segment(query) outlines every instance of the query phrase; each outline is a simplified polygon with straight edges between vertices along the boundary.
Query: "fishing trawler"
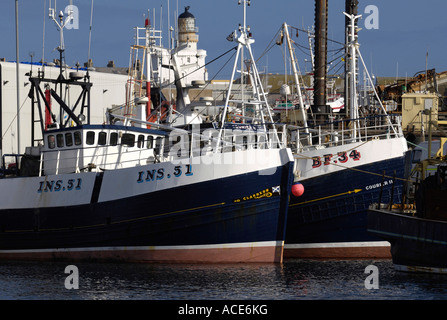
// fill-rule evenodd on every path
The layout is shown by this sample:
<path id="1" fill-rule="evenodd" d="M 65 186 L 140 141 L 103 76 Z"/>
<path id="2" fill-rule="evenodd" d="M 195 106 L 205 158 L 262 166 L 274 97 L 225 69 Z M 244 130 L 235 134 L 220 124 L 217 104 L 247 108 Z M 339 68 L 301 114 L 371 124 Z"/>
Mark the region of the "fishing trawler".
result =
<path id="1" fill-rule="evenodd" d="M 436 155 L 432 155 L 431 146 L 435 144 L 430 133 L 429 136 L 429 151 L 427 157 L 422 160 L 418 159 L 421 149 L 416 147 L 408 159 L 408 171 L 405 196 L 400 202 L 378 202 L 370 205 L 368 215 L 368 232 L 390 243 L 390 250 L 394 266 L 396 270 L 408 272 L 419 272 L 447 274 L 447 262 L 446 258 L 447 248 L 447 213 L 444 205 L 447 187 L 446 183 L 447 173 L 445 150 L 446 137 L 441 137 Z M 432 132 L 432 125 L 429 123 L 428 131 Z M 425 113 L 432 113 L 434 110 L 427 109 Z"/>
<path id="2" fill-rule="evenodd" d="M 319 102 L 324 106 L 316 106 L 312 111 L 315 120 L 308 119 L 302 97 L 298 109 L 288 113 L 298 119 L 297 124 L 287 123 L 289 143 L 295 158 L 295 183 L 293 187 L 289 208 L 284 255 L 290 258 L 353 258 L 390 257 L 388 242 L 367 233 L 367 213 L 369 205 L 381 197 L 382 201 L 387 201 L 391 198 L 400 199 L 402 195 L 402 180 L 404 172 L 404 161 L 407 150 L 407 144 L 400 126 L 400 118 L 387 115 L 376 94 L 379 104 L 377 114 L 360 116 L 356 90 L 357 59 L 362 62 L 366 71 L 358 46 L 355 21 L 360 16 L 348 15 L 350 21 L 348 50 L 351 81 L 349 113 L 328 111 L 327 102 Z M 298 94 L 301 96 L 297 72 L 294 68 Z M 326 70 L 325 64 L 315 67 L 316 70 Z M 283 32 L 288 37 L 287 24 Z M 323 76 L 315 75 L 317 79 Z"/>
<path id="3" fill-rule="evenodd" d="M 201 129 L 197 127 L 185 129 L 126 115 L 108 113 L 106 124 L 90 123 L 90 80 L 88 71 L 72 71 L 67 79 L 62 75 L 62 64 L 58 79 L 45 78 L 44 73 L 39 71 L 37 76 L 30 76 L 32 105 L 39 108 L 32 123 L 40 123 L 41 142 L 27 148 L 25 154 L 3 155 L 0 184 L 0 259 L 13 259 L 113 260 L 147 262 L 281 262 L 282 258 L 289 196 L 293 179 L 293 159 L 290 149 L 284 148 L 275 131 L 267 130 L 263 118 L 250 126 L 226 125 L 225 116 L 215 128 Z M 77 86 L 81 92 L 74 105 L 70 107 L 52 86 Z M 243 25 L 236 40 L 241 48 L 251 41 Z M 59 111 L 49 104 L 42 90 L 43 85 L 59 106 Z M 146 108 L 145 104 L 135 104 L 136 108 Z"/>

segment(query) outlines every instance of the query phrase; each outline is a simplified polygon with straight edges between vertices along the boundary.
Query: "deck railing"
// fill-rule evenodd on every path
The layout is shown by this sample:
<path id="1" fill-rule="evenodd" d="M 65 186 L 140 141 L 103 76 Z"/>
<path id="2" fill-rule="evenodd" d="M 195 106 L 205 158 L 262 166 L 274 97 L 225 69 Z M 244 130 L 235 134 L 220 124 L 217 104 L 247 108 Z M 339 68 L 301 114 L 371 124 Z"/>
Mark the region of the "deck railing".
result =
<path id="1" fill-rule="evenodd" d="M 286 145 L 291 148 L 293 152 L 300 153 L 315 149 L 342 145 L 374 139 L 387 139 L 403 136 L 399 116 L 380 116 L 375 116 L 329 122 L 307 128 L 290 125 L 277 125 L 273 130 L 273 124 L 266 124 L 262 127 L 248 128 L 246 124 L 231 124 L 235 126 L 224 129 L 220 145 L 217 146 L 217 129 L 210 128 L 210 132 L 206 130 L 196 132 L 192 131 L 180 131 L 179 136 L 185 137 L 177 141 L 168 136 L 161 140 L 151 149 L 137 147 L 127 148 L 123 145 L 117 145 L 113 146 L 105 145 L 80 148 L 72 148 L 49 150 L 41 153 L 40 160 L 33 160 L 36 171 L 34 175 L 54 174 L 87 171 L 94 171 L 107 170 L 144 165 L 151 163 L 170 161 L 205 155 L 215 152 L 231 152 L 254 149 L 282 148 Z M 1 172 L 0 177 L 21 175 L 19 165 L 22 156 L 17 156 L 16 161 L 16 167 L 8 169 L 4 161 Z M 137 140 L 134 145 L 138 145 Z"/>
<path id="2" fill-rule="evenodd" d="M 25 175 L 41 176 L 51 174 L 72 173 L 77 172 L 110 170 L 144 165 L 154 163 L 179 160 L 194 157 L 208 155 L 216 152 L 221 153 L 229 153 L 246 150 L 280 148 L 284 146 L 284 141 L 278 141 L 277 137 L 281 136 L 282 132 L 260 130 L 256 131 L 237 129 L 237 127 L 225 129 L 223 133 L 221 143 L 217 147 L 217 128 L 195 133 L 182 131 L 178 135 L 181 139 L 176 140 L 174 136 L 167 136 L 159 140 L 149 149 L 142 145 L 140 148 L 137 140 L 132 148 L 124 144 L 83 146 L 82 148 L 70 147 L 45 150 L 36 158 L 25 160 L 33 162 L 34 171 Z M 0 171 L 0 178 L 4 177 L 21 176 L 19 165 L 22 161 L 23 155 L 15 155 L 15 166 L 8 170 L 5 160 Z"/>
<path id="3" fill-rule="evenodd" d="M 376 115 L 354 119 L 339 120 L 331 122 L 327 122 L 317 126 L 301 127 L 290 125 L 286 125 L 288 146 L 295 152 L 299 153 L 315 149 L 348 144 L 348 143 L 367 141 L 373 139 L 386 139 L 404 136 L 400 125 L 401 121 L 401 117 L 397 115 Z"/>

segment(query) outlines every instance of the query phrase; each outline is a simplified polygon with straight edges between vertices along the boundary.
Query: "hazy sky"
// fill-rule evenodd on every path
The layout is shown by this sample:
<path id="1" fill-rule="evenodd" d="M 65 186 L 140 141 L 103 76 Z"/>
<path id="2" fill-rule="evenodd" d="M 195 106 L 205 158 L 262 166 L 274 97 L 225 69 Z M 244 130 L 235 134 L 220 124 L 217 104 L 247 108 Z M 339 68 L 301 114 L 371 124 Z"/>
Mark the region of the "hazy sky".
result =
<path id="1" fill-rule="evenodd" d="M 359 34 L 360 49 L 367 66 L 377 76 L 411 76 L 425 69 L 426 54 L 428 50 L 428 68 L 435 68 L 439 72 L 447 70 L 447 20 L 445 16 L 447 9 L 447 0 L 367 0 L 359 0 L 359 12 L 363 17 L 358 23 L 362 29 Z M 235 45 L 225 39 L 242 21 L 242 8 L 234 0 L 94 0 L 92 33 L 91 56 L 95 66 L 106 66 L 108 60 L 114 60 L 117 66 L 128 67 L 130 46 L 133 42 L 134 26 L 144 26 L 144 16 L 150 10 L 151 21 L 155 10 L 155 24 L 159 27 L 161 11 L 165 45 L 168 46 L 168 6 L 170 15 L 169 24 L 174 26 L 176 17 L 183 12 L 185 6 L 191 6 L 190 12 L 196 17 L 196 25 L 199 29 L 199 48 L 207 51 L 207 62 L 212 60 Z M 314 23 L 315 0 L 252 0 L 248 8 L 247 19 L 256 41 L 253 47 L 255 56 L 260 57 L 274 40 L 283 22 L 301 29 L 311 28 Z M 19 25 L 20 61 L 30 61 L 30 53 L 34 51 L 34 61 L 42 59 L 43 43 L 46 62 L 59 57 L 55 49 L 59 44 L 59 36 L 55 23 L 48 18 L 49 0 L 19 0 Z M 71 0 L 79 10 L 79 28 L 65 31 L 66 61 L 68 65 L 87 62 L 91 0 Z M 328 60 L 333 62 L 332 72 L 341 72 L 339 50 L 344 39 L 344 0 L 329 0 L 329 38 L 335 40 L 329 42 Z M 5 57 L 7 61 L 15 61 L 15 0 L 3 0 L 0 15 L 0 30 L 1 36 L 0 57 Z M 259 69 L 275 73 L 284 73 L 283 47 L 273 46 L 258 62 Z M 294 33 L 293 38 L 299 46 L 297 54 L 301 70 L 306 68 L 305 59 L 309 59 L 308 40 L 306 33 L 300 32 L 298 39 Z M 223 58 L 208 66 L 210 79 L 223 65 L 228 58 Z M 57 11 L 62 10 L 69 4 L 69 0 L 57 0 Z M 231 64 L 216 77 L 230 78 Z M 366 6 L 373 6 L 377 15 L 373 16 L 371 11 L 365 12 Z M 376 24 L 377 29 L 372 29 L 367 25 L 368 21 Z M 44 23 L 45 27 L 45 38 L 43 42 Z"/>

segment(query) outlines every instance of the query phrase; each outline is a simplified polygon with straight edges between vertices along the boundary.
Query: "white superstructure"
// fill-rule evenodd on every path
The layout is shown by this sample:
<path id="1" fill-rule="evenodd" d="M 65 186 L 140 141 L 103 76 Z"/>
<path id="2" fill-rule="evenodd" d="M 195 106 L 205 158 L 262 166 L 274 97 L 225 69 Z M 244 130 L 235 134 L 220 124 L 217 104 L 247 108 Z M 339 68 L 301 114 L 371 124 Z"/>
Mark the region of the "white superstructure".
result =
<path id="1" fill-rule="evenodd" d="M 178 39 L 175 46 L 170 47 L 162 46 L 162 31 L 158 30 L 148 21 L 145 28 L 139 27 L 135 28 L 136 34 L 136 45 L 151 47 L 150 73 L 152 77 L 151 82 L 163 87 L 174 85 L 175 75 L 174 75 L 172 58 L 177 59 L 178 64 L 182 66 L 182 74 L 180 75 L 186 86 L 191 86 L 197 81 L 208 81 L 208 73 L 205 67 L 205 60 L 207 55 L 206 50 L 201 49 L 197 49 L 197 45 L 199 37 L 194 16 L 189 11 L 189 6 L 185 8 L 185 12 L 179 15 L 178 20 Z M 171 38 L 169 43 L 173 42 Z"/>
<path id="2" fill-rule="evenodd" d="M 28 73 L 32 72 L 36 76 L 38 71 L 44 72 L 46 78 L 56 79 L 59 74 L 59 66 L 46 66 L 26 64 L 22 63 L 19 66 L 20 80 L 20 124 L 21 128 L 20 137 L 21 150 L 17 150 L 17 141 L 16 137 L 17 127 L 17 97 L 16 62 L 0 62 L 0 110 L 2 114 L 1 121 L 1 141 L 0 150 L 1 154 L 24 153 L 26 145 L 30 145 L 31 140 L 32 116 L 32 101 L 28 95 L 31 86 L 28 79 Z M 92 123 L 104 123 L 106 120 L 105 116 L 107 109 L 125 102 L 125 87 L 127 80 L 127 75 L 124 75 L 102 72 L 89 71 L 91 82 L 95 84 L 91 87 L 91 119 Z M 63 89 L 63 95 L 68 106 L 73 106 L 76 102 L 75 100 L 79 93 L 80 88 L 76 86 L 70 86 Z M 77 70 L 67 69 L 64 73 L 64 77 L 68 78 L 70 72 L 74 72 Z M 39 130 L 35 130 L 35 135 L 41 135 Z M 80 74 L 85 74 L 86 71 L 79 70 Z M 59 116 L 55 110 L 57 119 Z"/>

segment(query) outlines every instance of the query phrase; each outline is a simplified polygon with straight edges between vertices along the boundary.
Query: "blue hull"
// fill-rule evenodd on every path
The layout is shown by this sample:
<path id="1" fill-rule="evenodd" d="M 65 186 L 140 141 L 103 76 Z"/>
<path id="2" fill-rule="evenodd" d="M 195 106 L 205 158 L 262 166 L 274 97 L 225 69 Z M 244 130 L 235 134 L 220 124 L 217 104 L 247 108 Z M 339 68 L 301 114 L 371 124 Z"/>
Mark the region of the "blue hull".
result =
<path id="1" fill-rule="evenodd" d="M 379 200 L 382 191 L 382 202 L 389 203 L 392 193 L 395 201 L 401 202 L 403 185 L 401 180 L 392 178 L 396 169 L 396 178 L 404 178 L 405 156 L 357 167 L 353 170 L 348 169 L 330 174 L 326 174 L 302 181 L 304 188 L 304 194 L 300 197 L 291 196 L 287 225 L 284 256 L 300 258 L 359 258 L 382 255 L 385 251 L 385 255 L 389 256 L 389 247 L 384 249 L 377 249 L 383 253 L 375 252 L 377 248 L 368 253 L 366 249 L 367 245 L 383 240 L 372 235 L 367 232 L 367 214 L 369 205 Z M 382 175 L 385 171 L 386 177 L 381 188 Z"/>
<path id="2" fill-rule="evenodd" d="M 393 262 L 397 267 L 407 271 L 418 271 L 447 273 L 447 222 L 424 219 L 400 214 L 392 213 L 388 211 L 371 209 L 368 215 L 368 229 L 370 233 L 391 243 L 391 251 Z"/>
<path id="3" fill-rule="evenodd" d="M 202 262 L 239 261 L 239 257 L 234 259 L 223 248 L 220 256 L 208 255 L 206 251 L 189 256 L 184 254 L 188 248 L 192 250 L 225 246 L 232 248 L 242 243 L 267 243 L 268 248 L 273 246 L 269 243 L 274 243 L 275 256 L 270 261 L 280 261 L 282 257 L 282 245 L 285 235 L 285 223 L 287 215 L 290 186 L 293 179 L 293 162 L 289 162 L 275 171 L 273 175 L 260 175 L 256 172 L 213 181 L 208 181 L 113 201 L 93 203 L 81 206 L 11 210 L 0 211 L 0 257 L 13 258 L 41 258 L 56 257 L 69 258 L 73 256 L 91 259 L 104 257 L 128 260 L 145 260 L 178 261 L 172 254 L 159 259 L 155 252 L 168 248 L 180 253 L 178 260 L 194 262 L 198 259 Z M 256 199 L 245 199 L 243 198 L 268 189 L 269 193 Z M 280 186 L 280 194 L 271 189 L 276 186 Z M 140 251 L 144 248 L 150 254 L 143 256 Z M 138 256 L 132 256 L 132 252 L 137 252 Z M 254 262 L 259 257 L 251 257 Z"/>

